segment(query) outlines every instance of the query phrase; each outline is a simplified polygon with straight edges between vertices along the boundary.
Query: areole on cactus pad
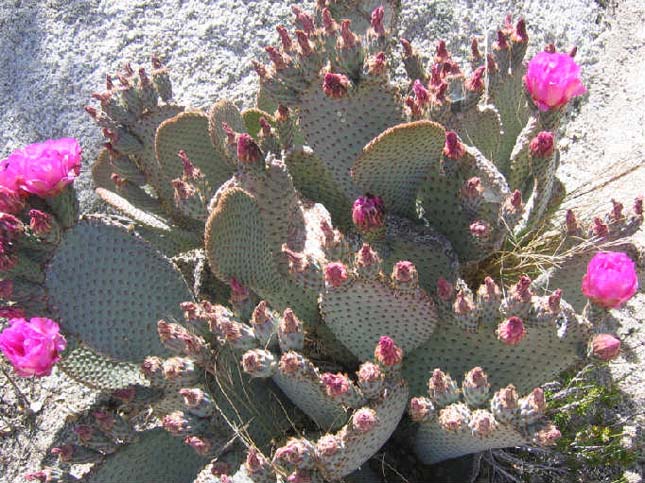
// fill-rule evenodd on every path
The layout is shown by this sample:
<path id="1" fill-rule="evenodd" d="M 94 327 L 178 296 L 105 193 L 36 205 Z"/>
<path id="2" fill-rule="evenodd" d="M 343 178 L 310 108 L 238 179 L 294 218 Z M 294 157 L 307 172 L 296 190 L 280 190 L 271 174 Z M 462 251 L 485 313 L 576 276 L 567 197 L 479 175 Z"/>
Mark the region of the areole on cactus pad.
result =
<path id="1" fill-rule="evenodd" d="M 0 266 L 8 282 L 1 285 L 5 313 L 20 309 L 29 317 L 50 317 L 59 322 L 69 342 L 59 368 L 88 385 L 113 392 L 115 411 L 83 416 L 74 440 L 54 448 L 62 464 L 31 475 L 45 481 L 65 478 L 69 463 L 94 462 L 88 481 L 120 475 L 139 482 L 160 477 L 159 467 L 148 473 L 146 458 L 181 459 L 171 472 L 179 482 L 261 482 L 384 481 L 369 466 L 393 447 L 418 463 L 417 474 L 401 460 L 397 471 L 414 479 L 434 464 L 473 453 L 516 445 L 551 446 L 561 434 L 547 419 L 543 385 L 589 355 L 604 361 L 619 356 L 621 342 L 594 317 L 598 310 L 621 305 L 637 291 L 633 246 L 627 237 L 642 225 L 642 199 L 630 212 L 617 206 L 587 227 L 571 213 L 562 227 L 551 216 L 563 198 L 555 175 L 559 164 L 558 127 L 568 101 L 585 91 L 575 61 L 566 54 L 544 52 L 525 63 L 529 34 L 524 20 L 506 21 L 488 47 L 474 39 L 468 66 L 460 66 L 440 40 L 429 66 L 408 40 L 400 39 L 407 80 L 398 85 L 389 76 L 399 1 L 320 1 L 312 14 L 294 6 L 295 28 L 277 27 L 279 45 L 265 48 L 270 65 L 254 64 L 260 79 L 258 106 L 242 112 L 230 101 L 220 100 L 205 112 L 174 103 L 169 71 L 154 57 L 152 73 L 126 65 L 86 109 L 108 139 L 92 170 L 99 197 L 122 215 L 77 215 L 70 186 L 30 192 L 5 170 L 0 178 L 1 236 Z M 541 273 L 537 266 L 518 276 L 515 266 L 485 274 L 513 239 L 539 243 L 548 223 L 563 252 L 560 263 Z M 137 440 L 127 419 L 150 409 L 167 434 L 147 430 Z M 600 263 L 592 256 L 610 243 L 620 248 Z M 596 305 L 583 311 L 586 296 Z"/>

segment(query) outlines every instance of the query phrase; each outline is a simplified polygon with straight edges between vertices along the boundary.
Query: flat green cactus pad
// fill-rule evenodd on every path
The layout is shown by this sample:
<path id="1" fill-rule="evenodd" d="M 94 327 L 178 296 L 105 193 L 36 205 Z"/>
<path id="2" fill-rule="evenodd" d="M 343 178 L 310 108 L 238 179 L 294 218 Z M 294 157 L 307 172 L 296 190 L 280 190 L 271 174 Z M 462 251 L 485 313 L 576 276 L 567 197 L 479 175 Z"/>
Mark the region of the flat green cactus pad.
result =
<path id="1" fill-rule="evenodd" d="M 136 442 L 130 444 L 121 450 L 106 458 L 105 462 L 92 471 L 87 481 L 91 483 L 144 482 L 166 482 L 191 483 L 207 461 L 180 439 L 172 436 L 162 429 L 153 429 L 143 433 Z"/>
<path id="2" fill-rule="evenodd" d="M 87 217 L 66 233 L 46 272 L 46 284 L 49 294 L 50 306 L 58 313 L 61 324 L 67 332 L 80 337 L 89 347 L 118 361 L 140 362 L 148 355 L 167 354 L 157 335 L 156 325 L 158 320 L 182 316 L 178 304 L 192 298 L 185 281 L 171 262 L 149 245 L 121 226 L 104 217 Z"/>

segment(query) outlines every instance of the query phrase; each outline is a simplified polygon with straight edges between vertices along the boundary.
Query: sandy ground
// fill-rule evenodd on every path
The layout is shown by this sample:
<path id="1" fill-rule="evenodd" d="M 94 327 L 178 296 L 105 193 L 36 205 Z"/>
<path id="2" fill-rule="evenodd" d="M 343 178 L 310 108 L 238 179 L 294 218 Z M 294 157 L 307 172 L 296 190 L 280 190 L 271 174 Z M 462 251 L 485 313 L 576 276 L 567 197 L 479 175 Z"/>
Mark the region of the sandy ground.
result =
<path id="1" fill-rule="evenodd" d="M 249 61 L 261 55 L 261 47 L 275 41 L 275 25 L 288 22 L 290 5 L 313 3 L 281 0 L 237 1 L 229 0 L 3 0 L 0 9 L 0 158 L 21 145 L 51 137 L 76 136 L 83 145 L 86 164 L 79 186 L 85 211 L 96 207 L 87 170 L 103 139 L 83 111 L 92 91 L 100 89 L 105 73 L 115 70 L 125 60 L 144 65 L 152 51 L 168 60 L 178 100 L 197 107 L 205 106 L 223 97 L 237 100 L 240 105 L 249 106 L 257 82 Z M 445 38 L 455 54 L 473 32 L 483 36 L 510 11 L 526 16 L 534 50 L 553 40 L 562 50 L 576 44 L 589 94 L 568 125 L 563 135 L 561 176 L 572 196 L 570 202 L 594 212 L 607 210 L 611 196 L 630 203 L 634 195 L 644 191 L 645 118 L 645 4 L 638 0 L 624 0 L 615 5 L 590 0 L 536 1 L 404 1 L 400 33 L 429 52 L 437 38 Z M 96 395 L 57 372 L 52 377 L 34 382 L 18 381 L 36 413 L 30 420 L 20 413 L 12 386 L 0 374 L 0 482 L 20 482 L 22 473 L 36 469 L 56 430 L 61 427 L 67 416 L 90 404 Z M 645 343 L 642 326 L 645 298 L 639 294 L 622 313 L 624 342 L 632 354 L 611 364 L 612 373 L 640 408 L 641 415 L 625 414 L 642 425 L 645 389 L 642 371 Z"/>

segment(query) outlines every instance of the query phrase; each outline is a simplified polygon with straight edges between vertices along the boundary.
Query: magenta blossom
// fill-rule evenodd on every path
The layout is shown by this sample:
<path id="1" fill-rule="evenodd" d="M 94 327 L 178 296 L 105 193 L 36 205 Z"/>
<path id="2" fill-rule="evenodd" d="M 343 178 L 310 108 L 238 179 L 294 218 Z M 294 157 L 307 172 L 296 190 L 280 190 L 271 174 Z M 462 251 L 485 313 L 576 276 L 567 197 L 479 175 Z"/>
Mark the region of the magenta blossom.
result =
<path id="1" fill-rule="evenodd" d="M 78 176 L 81 166 L 81 148 L 76 139 L 70 138 L 63 138 L 29 145 L 14 151 L 5 159 L 0 162 L 0 187 L 4 187 L 14 193 L 27 193 L 36 195 L 40 197 L 47 197 L 57 195 Z"/>
<path id="2" fill-rule="evenodd" d="M 528 92 L 540 111 L 545 111 L 565 105 L 571 98 L 584 94 L 587 90 L 582 83 L 580 76 L 580 68 L 568 54 L 558 53 L 540 52 L 529 62 L 524 80 L 524 84 Z"/>
<path id="3" fill-rule="evenodd" d="M 59 324 L 47 318 L 34 317 L 28 322 L 23 318 L 15 318 L 10 320 L 10 326 L 0 333 L 0 349 L 13 366 L 18 375 L 24 377 L 49 375 L 53 366 L 60 358 L 60 353 L 66 348 L 66 341 L 59 331 Z"/>
<path id="4" fill-rule="evenodd" d="M 581 289 L 584 295 L 596 304 L 606 308 L 616 308 L 621 306 L 635 294 L 638 289 L 638 280 L 634 262 L 624 252 L 600 252 L 595 255 L 588 264 L 586 273 L 583 277 Z"/>

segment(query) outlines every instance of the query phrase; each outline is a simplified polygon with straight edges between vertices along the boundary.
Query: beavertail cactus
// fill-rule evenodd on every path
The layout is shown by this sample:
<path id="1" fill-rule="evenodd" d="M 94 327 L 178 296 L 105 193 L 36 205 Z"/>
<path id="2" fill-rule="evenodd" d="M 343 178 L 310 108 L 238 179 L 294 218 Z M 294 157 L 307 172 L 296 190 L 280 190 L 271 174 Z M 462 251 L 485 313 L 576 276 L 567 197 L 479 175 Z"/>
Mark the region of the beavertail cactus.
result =
<path id="1" fill-rule="evenodd" d="M 74 378 L 115 394 L 119 411 L 101 408 L 79 422 L 74 439 L 54 447 L 62 466 L 32 473 L 30 478 L 62 478 L 72 462 L 94 462 L 89 481 L 283 482 L 382 481 L 368 466 L 391 439 L 404 457 L 425 465 L 505 446 L 554 444 L 561 433 L 546 417 L 548 403 L 541 386 L 586 357 L 604 361 L 619 357 L 621 342 L 603 323 L 607 309 L 621 307 L 638 289 L 636 247 L 626 238 L 643 224 L 642 196 L 631 209 L 614 199 L 608 214 L 589 223 L 578 213 L 568 212 L 561 227 L 552 216 L 564 196 L 557 178 L 559 125 L 568 101 L 586 92 L 574 59 L 564 54 L 543 51 L 526 63 L 529 29 L 525 21 L 507 19 L 488 44 L 473 39 L 468 66 L 459 65 L 442 39 L 425 57 L 407 39 L 400 40 L 407 79 L 399 86 L 390 76 L 399 1 L 319 0 L 313 14 L 293 6 L 295 29 L 278 25 L 275 45 L 264 48 L 269 63 L 254 62 L 259 78 L 258 106 L 240 111 L 235 103 L 221 99 L 204 112 L 174 102 L 169 70 L 155 56 L 150 73 L 126 64 L 85 109 L 102 129 L 107 141 L 92 169 L 98 195 L 122 215 L 86 215 L 79 220 L 71 180 L 78 172 L 80 149 L 68 139 L 20 149 L 0 163 L 0 298 L 0 315 L 16 318 L 0 338 L 0 346 L 21 375 L 45 375 L 55 363 Z M 150 410 L 164 428 L 136 433 L 126 416 Z M 24 327 L 46 316 L 55 321 L 34 333 Z M 523 260 L 549 260 L 556 246 L 558 263 L 547 267 Z M 59 322 L 68 341 L 66 346 L 54 325 Z"/>

